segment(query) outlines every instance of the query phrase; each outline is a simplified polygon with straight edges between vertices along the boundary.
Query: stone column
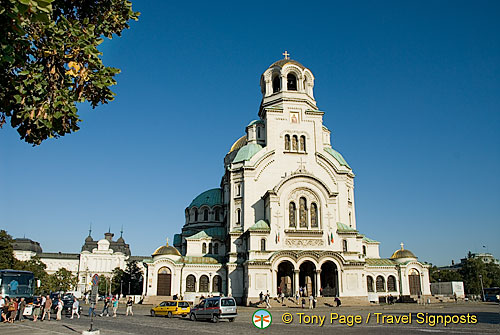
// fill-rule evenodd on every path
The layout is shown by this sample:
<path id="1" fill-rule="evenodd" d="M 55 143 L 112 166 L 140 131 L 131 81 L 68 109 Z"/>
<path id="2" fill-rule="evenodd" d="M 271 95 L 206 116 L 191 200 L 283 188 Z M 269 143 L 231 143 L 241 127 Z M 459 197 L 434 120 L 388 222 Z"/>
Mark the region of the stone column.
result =
<path id="1" fill-rule="evenodd" d="M 277 279 L 277 270 L 272 270 L 271 268 L 271 274 L 272 278 L 271 279 L 272 287 L 270 291 L 272 296 L 276 296 L 277 294 L 277 283 L 276 285 Z"/>
<path id="2" fill-rule="evenodd" d="M 295 297 L 295 293 L 299 290 L 299 276 L 300 270 L 294 270 L 294 291 L 293 293 Z"/>
<path id="3" fill-rule="evenodd" d="M 320 295 L 321 279 L 320 275 L 321 273 L 321 269 L 317 269 L 315 272 L 315 283 L 316 281 L 315 289 L 316 291 L 315 296 L 319 297 Z"/>

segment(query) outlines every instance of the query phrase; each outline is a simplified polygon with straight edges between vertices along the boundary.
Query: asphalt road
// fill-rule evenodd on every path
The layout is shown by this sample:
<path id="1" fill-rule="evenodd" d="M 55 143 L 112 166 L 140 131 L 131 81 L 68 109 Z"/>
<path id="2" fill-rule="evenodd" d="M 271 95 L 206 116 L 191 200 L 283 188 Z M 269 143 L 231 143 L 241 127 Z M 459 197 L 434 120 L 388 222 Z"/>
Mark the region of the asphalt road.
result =
<path id="1" fill-rule="evenodd" d="M 149 312 L 151 306 L 134 305 L 134 316 L 124 316 L 124 307 L 119 308 L 118 317 L 95 317 L 94 327 L 100 330 L 102 334 L 166 334 L 173 333 L 177 335 L 188 334 L 276 334 L 298 335 L 331 333 L 335 331 L 350 334 L 374 333 L 387 335 L 391 334 L 432 333 L 455 334 L 500 334 L 500 305 L 492 303 L 460 303 L 458 304 L 444 304 L 425 306 L 396 304 L 391 306 L 345 307 L 337 308 L 318 308 L 314 310 L 303 310 L 299 308 L 273 308 L 269 310 L 272 315 L 272 323 L 267 329 L 257 329 L 251 322 L 255 308 L 239 307 L 238 311 L 239 315 L 233 323 L 222 321 L 216 324 L 205 321 L 194 322 L 184 318 L 150 317 Z M 64 316 L 62 321 L 39 322 L 27 321 L 10 324 L 0 324 L 0 335 L 39 334 L 76 334 L 89 329 L 90 318 L 85 315 L 78 319 L 70 319 Z M 433 326 L 429 325 L 436 318 L 452 320 L 455 314 L 454 321 L 459 321 L 458 316 L 463 315 L 462 321 L 470 323 L 444 325 L 440 322 Z M 291 323 L 285 324 L 282 319 L 283 313 L 290 313 L 292 317 Z M 314 315 L 314 318 L 307 318 Z"/>

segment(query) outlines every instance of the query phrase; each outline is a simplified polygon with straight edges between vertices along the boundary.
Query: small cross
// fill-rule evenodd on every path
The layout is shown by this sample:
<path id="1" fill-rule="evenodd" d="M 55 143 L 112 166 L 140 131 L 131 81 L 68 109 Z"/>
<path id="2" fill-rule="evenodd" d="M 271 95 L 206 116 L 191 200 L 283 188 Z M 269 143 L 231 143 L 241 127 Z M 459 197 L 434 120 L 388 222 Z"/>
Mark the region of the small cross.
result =
<path id="1" fill-rule="evenodd" d="M 169 246 L 169 239 L 167 236 L 166 241 L 166 246 Z"/>
<path id="2" fill-rule="evenodd" d="M 401 246 L 401 250 L 404 250 L 404 244 L 402 241 L 400 245 Z"/>
<path id="3" fill-rule="evenodd" d="M 278 230 L 279 229 L 281 228 L 280 221 L 279 223 L 280 217 L 282 217 L 283 216 L 279 210 L 280 209 L 278 209 L 275 214 L 274 217 L 276 217 L 276 222 Z"/>
<path id="4" fill-rule="evenodd" d="M 305 170 L 305 163 L 303 161 L 302 157 L 300 157 L 300 161 L 297 162 L 301 165 L 299 167 L 299 171 L 301 171 Z"/>
<path id="5" fill-rule="evenodd" d="M 332 220 L 333 216 L 329 211 L 326 215 L 326 216 L 328 219 L 328 226 L 330 230 L 332 229 L 331 218 Z"/>
<path id="6" fill-rule="evenodd" d="M 285 58 L 285 59 L 289 59 L 290 54 L 285 50 L 285 52 L 283 54 Z"/>

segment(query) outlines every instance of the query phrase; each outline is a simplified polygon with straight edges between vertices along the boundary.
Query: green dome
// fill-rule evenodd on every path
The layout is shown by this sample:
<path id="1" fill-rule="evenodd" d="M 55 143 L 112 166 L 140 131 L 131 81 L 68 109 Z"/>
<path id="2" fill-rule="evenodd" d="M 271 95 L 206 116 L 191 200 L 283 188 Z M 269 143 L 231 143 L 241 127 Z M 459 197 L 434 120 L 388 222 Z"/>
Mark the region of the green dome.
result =
<path id="1" fill-rule="evenodd" d="M 262 146 L 258 144 L 254 143 L 249 143 L 244 146 L 238 151 L 236 156 L 232 163 L 235 163 L 249 160 L 258 152 L 262 149 Z"/>
<path id="2" fill-rule="evenodd" d="M 212 207 L 216 205 L 222 205 L 222 189 L 218 188 L 214 188 L 216 189 L 211 189 L 204 192 L 199 195 L 193 200 L 189 206 L 189 208 L 196 207 L 200 207 L 204 205 L 206 205 L 210 207 Z"/>

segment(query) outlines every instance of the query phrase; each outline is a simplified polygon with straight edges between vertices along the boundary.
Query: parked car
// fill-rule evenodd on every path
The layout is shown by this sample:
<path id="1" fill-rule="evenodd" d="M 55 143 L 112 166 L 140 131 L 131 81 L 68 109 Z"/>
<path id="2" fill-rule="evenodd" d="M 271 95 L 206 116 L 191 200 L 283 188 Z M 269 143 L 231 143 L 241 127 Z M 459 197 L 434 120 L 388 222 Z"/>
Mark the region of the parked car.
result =
<path id="1" fill-rule="evenodd" d="M 190 315 L 190 319 L 193 321 L 205 319 L 206 320 L 210 320 L 215 323 L 222 319 L 228 319 L 231 323 L 237 315 L 237 310 L 236 301 L 231 297 L 214 297 L 203 300 L 197 305 L 191 308 Z"/>
<path id="2" fill-rule="evenodd" d="M 171 300 L 169 301 L 163 301 L 157 306 L 150 310 L 151 316 L 164 315 L 171 319 L 175 315 L 180 315 L 183 317 L 187 316 L 190 312 L 190 306 L 188 302 L 180 300 Z"/>

